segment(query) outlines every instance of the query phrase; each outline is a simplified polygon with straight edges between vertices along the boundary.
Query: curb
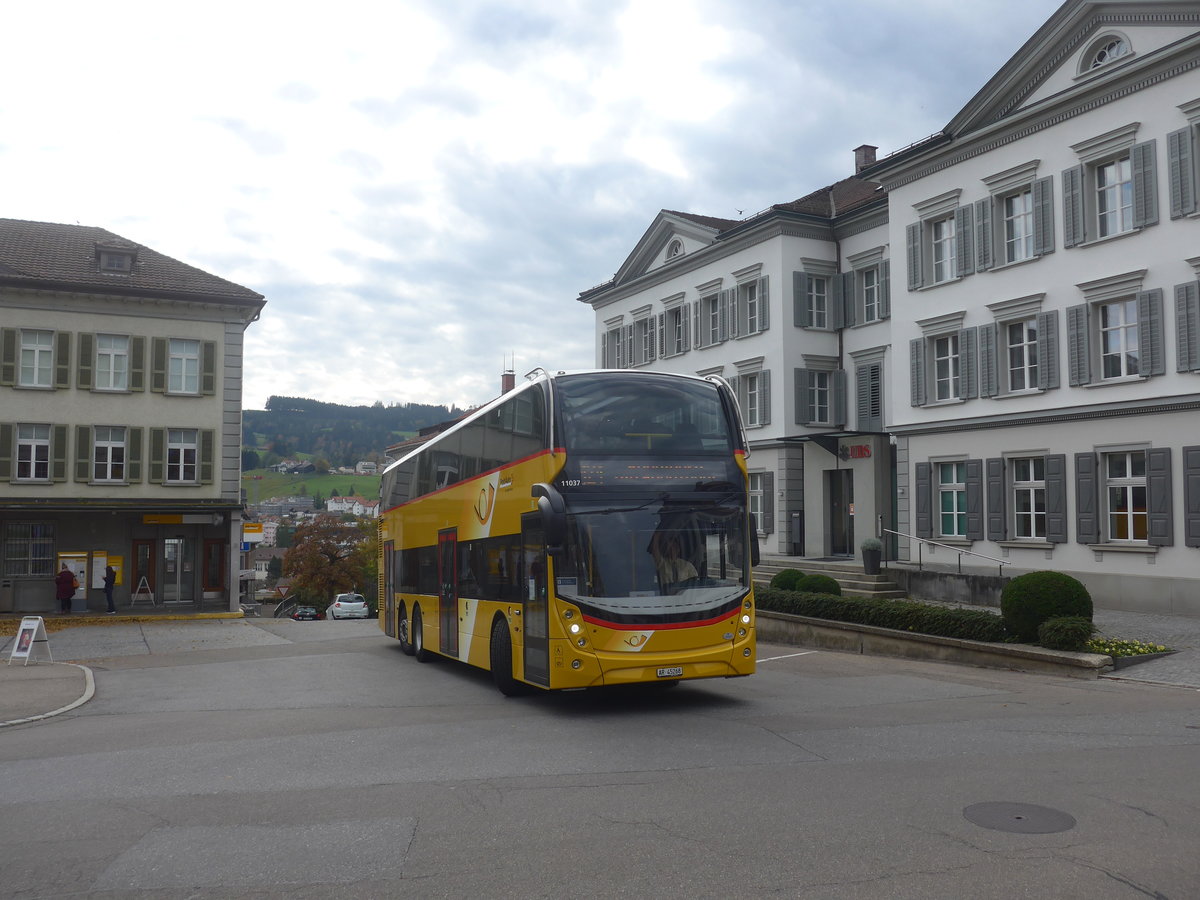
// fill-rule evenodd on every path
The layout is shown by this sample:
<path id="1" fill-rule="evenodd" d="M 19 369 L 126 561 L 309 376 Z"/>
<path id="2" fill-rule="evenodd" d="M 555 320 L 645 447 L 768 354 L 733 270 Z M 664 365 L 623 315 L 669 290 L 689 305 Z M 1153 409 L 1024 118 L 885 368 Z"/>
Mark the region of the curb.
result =
<path id="1" fill-rule="evenodd" d="M 66 665 L 73 666 L 82 670 L 85 676 L 85 688 L 83 694 L 77 699 L 71 703 L 58 709 L 49 712 L 10 721 L 0 722 L 0 727 L 20 725 L 46 719 L 68 712 L 90 701 L 95 693 L 95 681 L 93 671 L 86 666 L 74 663 L 50 663 L 54 665 Z"/>
<path id="2" fill-rule="evenodd" d="M 1059 651 L 1023 644 L 997 644 L 913 633 L 879 627 L 834 621 L 762 610 L 757 610 L 756 634 L 760 639 L 781 643 L 863 654 L 945 662 L 989 668 L 998 668 L 1078 678 L 1095 679 L 1114 669 L 1113 659 L 1105 655 Z"/>
<path id="3" fill-rule="evenodd" d="M 235 612 L 180 614 L 171 613 L 163 614 L 140 614 L 136 613 L 108 615 L 104 613 L 42 616 L 47 632 L 55 632 L 75 627 L 101 626 L 125 624 L 145 624 L 159 622 L 168 622 L 248 618 L 241 611 Z M 0 619 L 0 637 L 15 636 L 22 617 L 15 616 L 11 618 Z"/>

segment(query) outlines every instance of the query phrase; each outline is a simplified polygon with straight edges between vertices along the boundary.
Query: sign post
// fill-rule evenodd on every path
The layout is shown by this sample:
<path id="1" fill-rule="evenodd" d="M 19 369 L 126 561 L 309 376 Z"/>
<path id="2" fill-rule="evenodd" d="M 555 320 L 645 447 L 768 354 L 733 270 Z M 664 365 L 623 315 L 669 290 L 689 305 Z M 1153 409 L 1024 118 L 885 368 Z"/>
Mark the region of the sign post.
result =
<path id="1" fill-rule="evenodd" d="M 24 665 L 28 665 L 31 658 L 36 662 L 39 654 L 44 652 L 46 658 L 53 662 L 43 618 L 39 616 L 27 616 L 22 619 L 8 661 L 9 665 L 15 659 L 24 659 Z"/>

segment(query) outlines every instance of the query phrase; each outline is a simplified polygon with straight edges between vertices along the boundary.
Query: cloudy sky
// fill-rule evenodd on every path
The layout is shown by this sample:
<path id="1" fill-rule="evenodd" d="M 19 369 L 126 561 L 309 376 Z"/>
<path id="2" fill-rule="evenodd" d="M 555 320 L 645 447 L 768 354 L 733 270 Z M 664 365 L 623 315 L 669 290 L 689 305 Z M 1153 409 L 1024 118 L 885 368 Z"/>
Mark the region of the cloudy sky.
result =
<path id="1" fill-rule="evenodd" d="M 386 2 L 113 3 L 21 3 L 6 9 L 0 85 L 0 217 L 99 226 L 263 293 L 269 305 L 247 334 L 246 408 L 261 408 L 272 393 L 343 403 L 410 402 L 476 405 L 496 395 L 502 368 L 579 368 L 593 365 L 593 314 L 576 299 L 581 291 L 610 278 L 661 208 L 737 219 L 851 175 L 853 148 L 867 142 L 886 154 L 940 129 L 1060 5 L 1052 0 L 393 0 Z"/>

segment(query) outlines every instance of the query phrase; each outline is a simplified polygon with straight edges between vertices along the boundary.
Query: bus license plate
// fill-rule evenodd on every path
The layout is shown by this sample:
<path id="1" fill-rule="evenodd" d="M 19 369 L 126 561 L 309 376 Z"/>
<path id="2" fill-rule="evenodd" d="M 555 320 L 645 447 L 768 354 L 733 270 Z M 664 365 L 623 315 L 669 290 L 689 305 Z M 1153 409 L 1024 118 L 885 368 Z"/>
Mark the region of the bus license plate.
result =
<path id="1" fill-rule="evenodd" d="M 683 674 L 683 669 L 680 665 L 675 667 L 666 667 L 657 669 L 657 677 L 662 678 L 681 677 Z"/>

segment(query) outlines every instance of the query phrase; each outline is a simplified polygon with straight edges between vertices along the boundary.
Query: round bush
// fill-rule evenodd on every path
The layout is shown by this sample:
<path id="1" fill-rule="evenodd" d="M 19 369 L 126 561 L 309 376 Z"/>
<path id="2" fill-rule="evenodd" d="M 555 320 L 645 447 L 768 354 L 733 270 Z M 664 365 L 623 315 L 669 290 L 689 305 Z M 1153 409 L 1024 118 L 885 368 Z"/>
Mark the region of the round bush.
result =
<path id="1" fill-rule="evenodd" d="M 1003 589 L 1001 597 L 1001 613 L 1006 627 L 1019 641 L 1031 643 L 1038 640 L 1038 627 L 1047 620 L 1060 617 L 1081 617 L 1091 621 L 1093 614 L 1093 604 L 1088 592 L 1081 582 L 1071 576 L 1051 571 L 1040 571 L 1025 574 L 1012 579 Z"/>
<path id="2" fill-rule="evenodd" d="M 794 590 L 801 592 L 828 594 L 841 596 L 841 589 L 839 583 L 832 577 L 820 574 L 810 574 L 804 576 L 797 581 Z"/>
<path id="3" fill-rule="evenodd" d="M 802 571 L 795 569 L 784 569 L 775 575 L 772 579 L 769 586 L 774 589 L 791 591 L 796 589 L 795 585 L 801 578 L 805 577 Z"/>
<path id="4" fill-rule="evenodd" d="M 1085 651 L 1088 642 L 1095 631 L 1092 621 L 1086 617 L 1075 617 L 1058 617 L 1046 620 L 1038 627 L 1038 641 L 1044 648 L 1067 651 Z"/>

